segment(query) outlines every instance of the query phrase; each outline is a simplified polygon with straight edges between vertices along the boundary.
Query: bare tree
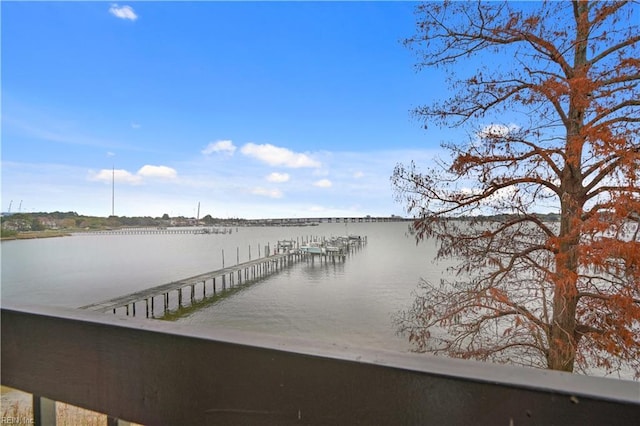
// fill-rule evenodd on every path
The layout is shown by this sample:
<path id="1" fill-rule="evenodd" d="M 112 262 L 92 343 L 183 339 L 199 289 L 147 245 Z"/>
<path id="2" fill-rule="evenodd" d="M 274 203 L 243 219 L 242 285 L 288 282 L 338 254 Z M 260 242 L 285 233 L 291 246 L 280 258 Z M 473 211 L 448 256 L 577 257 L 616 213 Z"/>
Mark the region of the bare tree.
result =
<path id="1" fill-rule="evenodd" d="M 639 10 L 633 2 L 576 1 L 528 3 L 462 2 L 428 3 L 418 7 L 417 35 L 405 41 L 421 58 L 417 68 L 440 67 L 448 71 L 451 97 L 414 110 L 426 126 L 468 129 L 468 139 L 444 145 L 452 158 L 422 173 L 414 163 L 396 166 L 392 179 L 397 198 L 415 218 L 412 227 L 417 239 L 436 238 L 439 243 L 438 258 L 458 258 L 455 278 L 437 284 L 422 282 L 412 307 L 397 317 L 398 326 L 421 351 L 443 352 L 455 357 L 483 359 L 567 371 L 587 371 L 593 367 L 640 376 L 640 110 Z M 551 221 L 539 212 L 556 210 L 558 221 Z M 499 215 L 500 220 L 484 221 L 481 215 Z M 484 61 L 482 67 L 472 67 L 479 53 Z"/>

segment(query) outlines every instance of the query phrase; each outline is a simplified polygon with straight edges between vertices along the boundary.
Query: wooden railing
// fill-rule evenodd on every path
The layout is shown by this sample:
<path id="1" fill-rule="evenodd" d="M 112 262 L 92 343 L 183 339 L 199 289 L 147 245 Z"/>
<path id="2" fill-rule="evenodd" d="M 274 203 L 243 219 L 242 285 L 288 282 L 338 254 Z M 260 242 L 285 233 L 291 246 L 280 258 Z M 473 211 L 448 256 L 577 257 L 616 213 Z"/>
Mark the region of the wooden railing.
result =
<path id="1" fill-rule="evenodd" d="M 263 425 L 311 424 L 316 425 L 516 425 L 539 424 L 583 425 L 590 424 L 635 424 L 640 417 L 640 383 L 456 360 L 421 355 L 339 347 L 307 341 L 238 332 L 200 329 L 162 321 L 115 317 L 88 311 L 30 306 L 3 306 L 1 316 L 1 384 L 32 393 L 42 402 L 34 411 L 51 411 L 49 401 L 61 401 L 110 415 L 112 424 L 117 419 L 152 425 L 254 424 Z M 36 421 L 44 425 L 49 421 L 41 417 Z"/>

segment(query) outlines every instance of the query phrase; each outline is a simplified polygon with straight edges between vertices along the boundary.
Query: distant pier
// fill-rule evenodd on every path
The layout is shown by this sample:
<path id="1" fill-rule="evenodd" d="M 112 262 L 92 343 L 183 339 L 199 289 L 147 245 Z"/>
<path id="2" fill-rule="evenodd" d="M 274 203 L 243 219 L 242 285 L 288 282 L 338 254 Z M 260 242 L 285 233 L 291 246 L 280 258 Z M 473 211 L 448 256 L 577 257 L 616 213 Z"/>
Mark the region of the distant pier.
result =
<path id="1" fill-rule="evenodd" d="M 272 255 L 267 245 L 265 256 L 257 259 L 168 283 L 100 302 L 80 307 L 84 309 L 101 312 L 123 313 L 128 316 L 144 316 L 148 318 L 156 317 L 156 314 L 163 316 L 169 313 L 172 306 L 177 304 L 178 309 L 195 304 L 242 283 L 259 280 L 303 260 L 314 262 L 315 257 L 324 262 L 345 261 L 347 255 L 351 250 L 362 247 L 367 241 L 366 237 L 351 237 L 312 239 L 301 245 L 295 240 L 279 240 Z"/>
<path id="2" fill-rule="evenodd" d="M 232 228 L 193 227 L 187 228 L 163 227 L 139 227 L 135 228 L 122 228 L 110 230 L 98 230 L 79 233 L 76 235 L 142 235 L 165 234 L 228 234 L 232 233 Z"/>

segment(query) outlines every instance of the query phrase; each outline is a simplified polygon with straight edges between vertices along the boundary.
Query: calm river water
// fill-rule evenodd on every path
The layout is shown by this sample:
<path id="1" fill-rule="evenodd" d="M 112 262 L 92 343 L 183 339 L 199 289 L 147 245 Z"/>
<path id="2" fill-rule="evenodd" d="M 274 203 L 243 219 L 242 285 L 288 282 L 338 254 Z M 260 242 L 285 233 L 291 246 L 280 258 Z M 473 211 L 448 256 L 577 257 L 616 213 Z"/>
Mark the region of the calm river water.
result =
<path id="1" fill-rule="evenodd" d="M 434 265 L 435 243 L 429 240 L 417 246 L 412 236 L 407 235 L 408 223 L 394 223 L 323 224 L 313 227 L 235 227 L 232 234 L 188 235 L 78 235 L 62 238 L 2 242 L 2 303 L 13 301 L 74 308 L 217 269 L 222 267 L 223 250 L 226 266 L 256 258 L 259 250 L 262 256 L 267 245 L 273 248 L 278 240 L 354 234 L 368 237 L 368 244 L 341 263 L 300 263 L 255 283 L 247 285 L 231 295 L 181 318 L 179 322 L 205 327 L 232 328 L 271 334 L 306 338 L 338 345 L 405 351 L 409 349 L 407 339 L 396 335 L 390 316 L 411 304 L 413 291 L 421 278 L 436 281 L 443 276 L 444 265 Z"/>

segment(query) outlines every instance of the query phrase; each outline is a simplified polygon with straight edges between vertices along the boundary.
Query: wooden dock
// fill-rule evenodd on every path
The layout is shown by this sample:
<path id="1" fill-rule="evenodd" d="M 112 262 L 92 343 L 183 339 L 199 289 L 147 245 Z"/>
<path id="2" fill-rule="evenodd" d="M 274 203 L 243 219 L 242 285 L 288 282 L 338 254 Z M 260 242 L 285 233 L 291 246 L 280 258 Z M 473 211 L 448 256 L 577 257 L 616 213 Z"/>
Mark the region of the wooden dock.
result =
<path id="1" fill-rule="evenodd" d="M 270 254 L 268 246 L 264 257 L 205 273 L 153 287 L 111 299 L 84 306 L 79 308 L 101 312 L 123 313 L 128 316 L 143 315 L 147 318 L 153 318 L 157 315 L 163 316 L 170 312 L 172 308 L 180 308 L 193 305 L 237 285 L 251 281 L 258 280 L 281 270 L 303 260 L 313 262 L 316 257 L 325 262 L 345 261 L 348 253 L 353 249 L 362 247 L 366 242 L 366 237 L 355 240 L 345 239 L 346 243 L 337 250 L 327 250 L 319 254 L 306 251 L 293 240 L 278 241 L 274 254 Z M 331 240 L 331 244 L 336 245 L 335 240 Z M 329 239 L 322 242 L 328 243 Z"/>
<path id="2" fill-rule="evenodd" d="M 139 315 L 138 310 L 142 308 L 144 313 L 147 318 L 153 317 L 157 314 L 165 315 L 170 309 L 170 297 L 174 292 L 177 297 L 177 308 L 185 306 L 185 295 L 191 305 L 197 300 L 203 300 L 209 295 L 213 295 L 230 287 L 247 281 L 259 279 L 276 272 L 306 257 L 305 253 L 285 253 L 272 255 L 243 263 L 164 284 L 115 298 L 81 307 L 81 309 L 85 309 L 102 312 L 114 312 L 123 309 L 125 314 L 133 316 Z M 156 306 L 156 298 L 162 298 L 161 306 Z M 201 294 L 200 298 L 196 293 Z"/>

